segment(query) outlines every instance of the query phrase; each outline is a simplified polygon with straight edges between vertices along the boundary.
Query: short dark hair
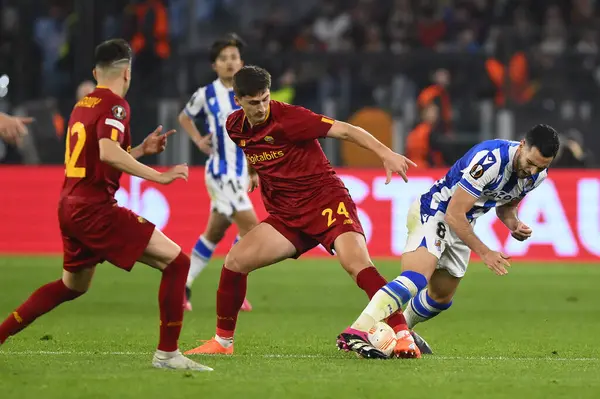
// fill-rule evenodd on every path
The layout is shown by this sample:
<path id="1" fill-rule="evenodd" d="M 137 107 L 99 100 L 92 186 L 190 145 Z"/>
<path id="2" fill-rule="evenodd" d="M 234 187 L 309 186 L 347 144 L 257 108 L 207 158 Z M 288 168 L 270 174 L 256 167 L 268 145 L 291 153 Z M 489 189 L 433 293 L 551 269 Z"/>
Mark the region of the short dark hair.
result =
<path id="1" fill-rule="evenodd" d="M 124 61 L 131 61 L 133 56 L 132 54 L 132 50 L 128 42 L 123 39 L 111 39 L 100 44 L 96 47 L 94 60 L 96 67 L 107 67 L 111 66 L 117 62 Z"/>
<path id="2" fill-rule="evenodd" d="M 234 75 L 233 87 L 235 95 L 239 98 L 246 96 L 256 96 L 271 88 L 271 76 L 268 71 L 260 67 L 251 65 L 249 66 L 245 66 Z"/>
<path id="3" fill-rule="evenodd" d="M 242 51 L 246 46 L 245 42 L 235 33 L 231 33 L 215 41 L 211 46 L 209 54 L 211 63 L 214 63 L 224 49 L 228 47 L 237 47 L 241 55 Z"/>
<path id="4" fill-rule="evenodd" d="M 538 124 L 530 129 L 525 136 L 525 141 L 528 146 L 537 148 L 543 157 L 555 157 L 559 149 L 559 139 L 557 131 L 552 127 L 545 124 Z"/>

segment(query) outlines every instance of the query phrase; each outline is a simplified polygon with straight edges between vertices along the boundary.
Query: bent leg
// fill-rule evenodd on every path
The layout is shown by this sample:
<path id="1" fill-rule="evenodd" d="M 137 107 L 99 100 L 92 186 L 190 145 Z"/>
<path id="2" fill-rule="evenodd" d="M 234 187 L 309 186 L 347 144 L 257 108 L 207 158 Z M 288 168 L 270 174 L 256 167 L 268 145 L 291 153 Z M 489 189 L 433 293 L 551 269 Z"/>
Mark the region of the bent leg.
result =
<path id="1" fill-rule="evenodd" d="M 233 338 L 236 326 L 238 314 L 246 294 L 248 273 L 255 270 L 294 256 L 299 252 L 303 252 L 301 235 L 270 219 L 266 219 L 270 222 L 263 222 L 246 234 L 231 250 L 227 256 L 221 274 L 217 295 L 217 324 L 215 337 L 200 347 L 190 350 L 185 354 L 233 354 Z M 295 246 L 292 242 L 296 242 Z"/>
<path id="2" fill-rule="evenodd" d="M 418 295 L 411 299 L 407 305 L 405 312 L 408 325 L 411 329 L 417 324 L 431 319 L 450 308 L 452 301 L 461 279 L 450 274 L 447 270 L 441 269 L 437 269 L 433 274 L 427 288 L 420 291 Z"/>

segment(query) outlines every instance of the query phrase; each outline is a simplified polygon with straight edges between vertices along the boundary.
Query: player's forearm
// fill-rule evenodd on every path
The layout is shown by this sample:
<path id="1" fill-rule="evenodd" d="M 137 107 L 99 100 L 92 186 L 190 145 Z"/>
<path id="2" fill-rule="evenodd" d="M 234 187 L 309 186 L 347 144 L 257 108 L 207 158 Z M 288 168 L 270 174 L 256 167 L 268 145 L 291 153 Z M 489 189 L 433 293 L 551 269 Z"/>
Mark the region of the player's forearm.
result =
<path id="1" fill-rule="evenodd" d="M 137 160 L 147 154 L 144 153 L 143 145 L 141 144 L 131 149 L 130 153 L 131 157 L 132 157 Z"/>
<path id="2" fill-rule="evenodd" d="M 490 251 L 490 250 L 476 235 L 471 225 L 468 221 L 465 215 L 458 215 L 448 212 L 445 217 L 445 221 L 456 235 L 474 252 L 481 257 L 485 254 Z"/>
<path id="3" fill-rule="evenodd" d="M 99 143 L 100 151 L 100 160 L 125 173 L 158 183 L 161 173 L 139 162 L 133 157 L 125 151 L 114 141 L 107 139 L 101 139 Z"/>
<path id="4" fill-rule="evenodd" d="M 496 213 L 498 218 L 508 229 L 512 231 L 516 230 L 519 222 L 519 220 L 516 206 L 500 206 L 496 208 Z"/>
<path id="5" fill-rule="evenodd" d="M 332 127 L 332 134 L 329 136 L 349 141 L 375 153 L 382 159 L 388 154 L 391 150 L 367 131 L 359 127 L 344 122 L 336 121 Z"/>
<path id="6" fill-rule="evenodd" d="M 198 142 L 203 138 L 200 132 L 193 121 L 185 112 L 181 112 L 178 118 L 179 122 L 185 131 L 194 143 L 198 144 Z"/>

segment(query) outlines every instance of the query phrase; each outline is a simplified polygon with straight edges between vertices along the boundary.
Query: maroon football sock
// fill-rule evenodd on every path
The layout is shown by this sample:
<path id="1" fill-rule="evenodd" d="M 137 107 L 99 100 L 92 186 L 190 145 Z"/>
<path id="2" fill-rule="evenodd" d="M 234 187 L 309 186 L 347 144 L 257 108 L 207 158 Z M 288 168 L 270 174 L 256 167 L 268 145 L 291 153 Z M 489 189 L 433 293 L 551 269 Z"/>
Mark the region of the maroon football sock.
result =
<path id="1" fill-rule="evenodd" d="M 378 290 L 387 284 L 387 281 L 380 274 L 375 267 L 371 266 L 364 269 L 358 273 L 356 281 L 358 286 L 363 289 L 370 299 L 373 297 Z M 399 310 L 387 318 L 387 322 L 394 330 L 396 332 L 404 330 L 409 330 L 404 316 L 400 310 Z"/>
<path id="2" fill-rule="evenodd" d="M 178 341 L 182 327 L 184 309 L 183 304 L 185 289 L 185 285 L 190 265 L 190 260 L 188 256 L 181 252 L 163 271 L 159 291 L 160 325 L 160 335 L 158 349 L 167 352 L 172 352 L 178 349 Z"/>
<path id="3" fill-rule="evenodd" d="M 216 334 L 222 338 L 233 338 L 238 314 L 246 294 L 247 284 L 247 274 L 240 273 L 232 271 L 223 266 L 217 294 L 217 327 Z"/>
<path id="4" fill-rule="evenodd" d="M 0 344 L 4 343 L 8 337 L 16 334 L 26 327 L 39 317 L 55 308 L 57 306 L 64 302 L 72 300 L 82 295 L 83 292 L 74 291 L 65 286 L 62 280 L 59 280 L 49 283 L 39 288 L 0 325 Z"/>

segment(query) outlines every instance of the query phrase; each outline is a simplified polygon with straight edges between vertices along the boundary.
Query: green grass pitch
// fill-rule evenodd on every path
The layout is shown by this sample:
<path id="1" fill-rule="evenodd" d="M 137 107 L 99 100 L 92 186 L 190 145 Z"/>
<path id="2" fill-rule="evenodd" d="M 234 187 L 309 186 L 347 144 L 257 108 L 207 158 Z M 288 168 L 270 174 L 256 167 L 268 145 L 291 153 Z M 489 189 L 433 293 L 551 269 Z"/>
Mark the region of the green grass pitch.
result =
<path id="1" fill-rule="evenodd" d="M 600 398 L 600 331 L 600 265 L 514 264 L 508 276 L 497 277 L 480 264 L 472 264 L 450 311 L 416 328 L 432 345 L 436 354 L 419 360 L 369 361 L 335 350 L 335 336 L 355 318 L 367 303 L 366 298 L 333 259 L 289 261 L 251 274 L 248 295 L 256 310 L 239 316 L 235 355 L 231 357 L 194 357 L 215 369 L 213 373 L 190 373 L 152 369 L 150 363 L 157 339 L 158 321 L 157 295 L 159 273 L 139 264 L 130 275 L 107 264 L 99 266 L 90 292 L 81 298 L 58 308 L 0 347 L 0 399 L 31 398 L 389 398 Z M 3 319 L 37 287 L 60 276 L 60 258 L 22 257 L 0 259 L 0 313 Z M 197 339 L 210 339 L 215 327 L 215 295 L 221 261 L 215 259 L 195 283 L 193 301 L 194 311 L 186 314 L 181 342 L 183 350 L 197 346 Z M 397 276 L 399 262 L 381 261 L 376 263 L 387 279 Z"/>

